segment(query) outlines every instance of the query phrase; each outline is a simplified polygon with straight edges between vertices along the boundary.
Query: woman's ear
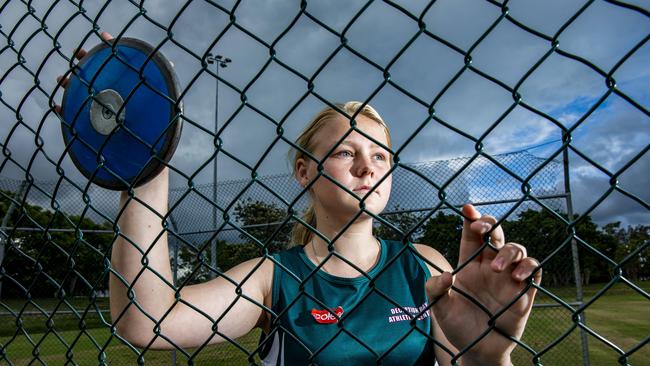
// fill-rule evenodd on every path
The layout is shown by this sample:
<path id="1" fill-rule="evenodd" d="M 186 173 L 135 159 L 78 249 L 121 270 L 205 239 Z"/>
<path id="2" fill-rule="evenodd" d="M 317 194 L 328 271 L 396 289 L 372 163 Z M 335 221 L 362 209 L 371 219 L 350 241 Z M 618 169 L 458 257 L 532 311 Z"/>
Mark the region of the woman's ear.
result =
<path id="1" fill-rule="evenodd" d="M 307 164 L 306 160 L 302 158 L 298 158 L 296 161 L 295 166 L 295 175 L 298 182 L 303 188 L 306 187 L 309 182 Z"/>

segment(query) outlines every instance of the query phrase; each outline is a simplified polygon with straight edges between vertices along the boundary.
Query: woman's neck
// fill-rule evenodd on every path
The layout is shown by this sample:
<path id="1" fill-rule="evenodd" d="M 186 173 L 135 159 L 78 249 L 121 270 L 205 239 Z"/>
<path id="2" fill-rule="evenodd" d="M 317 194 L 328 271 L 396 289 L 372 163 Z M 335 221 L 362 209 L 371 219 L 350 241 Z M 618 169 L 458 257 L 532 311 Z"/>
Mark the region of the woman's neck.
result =
<path id="1" fill-rule="evenodd" d="M 341 256 L 353 263 L 362 270 L 367 271 L 371 269 L 379 259 L 380 251 L 380 245 L 378 241 L 372 234 L 372 219 L 369 218 L 364 220 L 358 220 L 347 228 L 343 233 L 338 236 L 346 225 L 342 224 L 335 224 L 330 220 L 317 220 L 317 230 L 325 237 L 331 241 L 335 239 L 333 243 L 334 250 Z M 344 261 L 332 255 L 321 268 L 326 272 L 335 275 L 343 277 L 358 277 L 362 275 L 359 271 Z M 320 264 L 329 254 L 328 243 L 316 235 L 312 235 L 312 239 L 304 247 L 305 252 L 316 264 Z"/>

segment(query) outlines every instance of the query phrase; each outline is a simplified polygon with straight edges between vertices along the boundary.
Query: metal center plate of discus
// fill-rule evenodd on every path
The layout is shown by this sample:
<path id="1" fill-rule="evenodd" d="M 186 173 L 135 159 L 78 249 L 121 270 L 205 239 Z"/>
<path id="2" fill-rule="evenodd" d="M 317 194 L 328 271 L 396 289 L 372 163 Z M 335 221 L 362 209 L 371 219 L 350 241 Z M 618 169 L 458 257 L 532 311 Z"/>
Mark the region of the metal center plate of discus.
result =
<path id="1" fill-rule="evenodd" d="M 126 112 L 125 108 L 122 108 L 123 100 L 119 93 L 111 89 L 106 89 L 97 94 L 93 100 L 90 109 L 90 120 L 93 127 L 97 132 L 103 135 L 108 135 L 113 131 L 118 124 L 118 120 L 116 117 L 116 113 L 121 109 L 119 121 L 123 122 L 125 118 Z"/>

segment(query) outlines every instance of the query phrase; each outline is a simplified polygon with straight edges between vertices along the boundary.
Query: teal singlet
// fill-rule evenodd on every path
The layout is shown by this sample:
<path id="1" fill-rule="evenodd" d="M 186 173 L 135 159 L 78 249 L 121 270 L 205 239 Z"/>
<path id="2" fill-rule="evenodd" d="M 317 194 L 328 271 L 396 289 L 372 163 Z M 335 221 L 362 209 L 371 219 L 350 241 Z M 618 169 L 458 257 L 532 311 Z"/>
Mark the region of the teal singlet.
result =
<path id="1" fill-rule="evenodd" d="M 416 254 L 416 250 L 410 243 L 406 249 L 401 242 L 381 240 L 381 253 L 378 263 L 367 273 L 369 277 L 346 278 L 334 276 L 316 268 L 300 245 L 274 255 L 280 265 L 274 265 L 272 304 L 274 326 L 269 335 L 263 334 L 260 339 L 261 351 L 260 355 L 264 365 L 319 365 L 323 366 L 338 365 L 434 365 L 432 341 L 426 335 L 432 335 L 431 320 L 428 311 L 412 321 L 427 305 L 425 282 L 430 276 L 427 266 Z M 340 322 L 327 310 L 341 314 Z"/>

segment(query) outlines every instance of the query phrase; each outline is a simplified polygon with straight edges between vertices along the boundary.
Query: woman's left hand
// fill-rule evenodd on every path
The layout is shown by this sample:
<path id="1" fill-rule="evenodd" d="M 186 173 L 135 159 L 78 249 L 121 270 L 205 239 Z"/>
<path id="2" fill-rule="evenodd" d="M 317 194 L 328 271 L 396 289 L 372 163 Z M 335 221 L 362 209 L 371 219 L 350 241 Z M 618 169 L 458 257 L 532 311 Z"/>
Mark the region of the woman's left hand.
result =
<path id="1" fill-rule="evenodd" d="M 452 284 L 479 302 L 493 315 L 508 307 L 496 320 L 495 326 L 510 336 L 519 339 L 522 335 L 533 304 L 536 290 L 533 286 L 513 303 L 516 297 L 520 295 L 527 285 L 526 279 L 534 273 L 533 280 L 538 285 L 541 281 L 541 270 L 535 271 L 540 265 L 536 260 L 527 256 L 526 247 L 516 243 L 506 243 L 502 228 L 498 226 L 493 228 L 497 221 L 493 216 L 483 216 L 471 205 L 464 205 L 463 212 L 465 218 L 460 246 L 459 265 L 471 258 L 483 245 L 483 235 L 490 231 L 491 243 L 497 248 L 498 252 L 486 247 L 453 277 L 448 273 L 432 277 L 428 281 L 426 287 L 430 300 L 435 302 L 432 308 L 437 321 L 447 339 L 458 349 L 462 350 L 485 333 L 489 328 L 488 322 L 490 318 L 486 312 L 466 298 L 458 291 L 451 289 Z M 484 338 L 460 358 L 467 364 L 474 360 L 483 364 L 509 364 L 509 357 L 516 344 L 492 329 Z"/>

